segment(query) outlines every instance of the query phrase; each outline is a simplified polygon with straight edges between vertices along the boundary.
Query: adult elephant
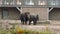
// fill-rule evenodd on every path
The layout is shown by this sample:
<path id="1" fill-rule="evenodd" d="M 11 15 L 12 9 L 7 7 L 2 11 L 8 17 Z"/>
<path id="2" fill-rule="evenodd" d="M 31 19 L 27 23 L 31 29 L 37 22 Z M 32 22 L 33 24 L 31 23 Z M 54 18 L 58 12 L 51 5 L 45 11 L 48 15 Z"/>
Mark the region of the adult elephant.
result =
<path id="1" fill-rule="evenodd" d="M 27 22 L 29 19 L 28 15 L 29 13 L 30 12 L 27 12 L 20 14 L 20 19 L 22 24 L 27 24 Z"/>

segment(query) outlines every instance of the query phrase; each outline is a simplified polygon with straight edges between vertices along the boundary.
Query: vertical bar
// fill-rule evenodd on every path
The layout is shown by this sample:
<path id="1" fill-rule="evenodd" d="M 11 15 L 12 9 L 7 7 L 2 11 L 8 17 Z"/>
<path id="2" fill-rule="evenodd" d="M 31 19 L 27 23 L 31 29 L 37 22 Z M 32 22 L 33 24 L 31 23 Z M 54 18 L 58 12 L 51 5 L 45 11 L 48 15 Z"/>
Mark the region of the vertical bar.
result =
<path id="1" fill-rule="evenodd" d="M 2 4 L 2 0 L 0 0 L 0 7 Z"/>

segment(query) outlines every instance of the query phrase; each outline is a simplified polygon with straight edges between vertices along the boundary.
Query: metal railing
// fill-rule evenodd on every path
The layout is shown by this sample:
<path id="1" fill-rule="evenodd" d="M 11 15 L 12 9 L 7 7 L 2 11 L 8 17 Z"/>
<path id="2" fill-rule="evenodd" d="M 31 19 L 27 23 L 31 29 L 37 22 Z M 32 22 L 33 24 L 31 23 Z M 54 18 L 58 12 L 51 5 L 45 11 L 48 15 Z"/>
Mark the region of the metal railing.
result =
<path id="1" fill-rule="evenodd" d="M 6 7 L 17 7 L 15 6 L 19 7 L 21 6 L 24 7 L 60 7 L 60 3 L 59 2 L 60 0 L 0 0 L 0 6 L 3 7 L 3 6 Z"/>

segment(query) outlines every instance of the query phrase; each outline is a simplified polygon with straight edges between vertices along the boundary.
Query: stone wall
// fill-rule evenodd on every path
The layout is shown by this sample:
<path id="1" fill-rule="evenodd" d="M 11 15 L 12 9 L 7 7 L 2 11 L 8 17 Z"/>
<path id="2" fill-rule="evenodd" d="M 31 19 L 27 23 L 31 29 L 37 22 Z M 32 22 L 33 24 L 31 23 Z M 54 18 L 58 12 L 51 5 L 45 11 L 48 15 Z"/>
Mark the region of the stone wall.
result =
<path id="1" fill-rule="evenodd" d="M 53 10 L 49 12 L 49 19 L 52 20 L 60 20 L 60 8 L 54 8 Z"/>
<path id="2" fill-rule="evenodd" d="M 2 19 L 2 11 L 0 7 L 0 19 Z"/>
<path id="3" fill-rule="evenodd" d="M 20 14 L 18 10 L 14 7 L 0 7 L 0 19 L 3 19 L 1 18 L 6 19 L 14 19 L 12 20 L 16 19 L 19 19 L 19 14 Z M 3 18 L 2 13 L 2 8 L 6 8 L 8 12 L 8 16 L 5 18 Z"/>
<path id="4" fill-rule="evenodd" d="M 22 10 L 24 12 L 30 12 L 32 15 L 34 13 L 39 15 L 39 20 L 42 21 L 48 20 L 48 13 L 47 8 L 35 8 L 27 7 L 23 7 Z"/>

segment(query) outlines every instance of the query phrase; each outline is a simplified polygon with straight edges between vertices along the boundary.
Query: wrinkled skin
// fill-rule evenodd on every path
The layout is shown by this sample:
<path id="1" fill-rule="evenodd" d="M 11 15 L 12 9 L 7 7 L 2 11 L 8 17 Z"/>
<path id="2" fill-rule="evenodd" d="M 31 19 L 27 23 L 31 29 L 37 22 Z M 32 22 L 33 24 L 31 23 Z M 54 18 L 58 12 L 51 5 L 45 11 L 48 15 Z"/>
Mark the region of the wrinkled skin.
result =
<path id="1" fill-rule="evenodd" d="M 36 25 L 37 24 L 38 16 L 39 15 L 30 15 L 29 24 L 30 26 L 32 21 L 33 21 L 33 25 Z"/>
<path id="2" fill-rule="evenodd" d="M 37 25 L 36 24 L 39 18 L 38 19 L 38 15 L 31 15 L 27 13 L 24 13 L 20 14 L 20 19 L 22 23 L 23 24 L 27 24 L 27 21 L 29 21 L 29 25 L 31 25 L 32 20 L 33 21 L 33 25 Z"/>
<path id="3" fill-rule="evenodd" d="M 23 13 L 21 14 L 20 15 L 20 19 L 22 23 L 23 24 L 27 24 L 28 19 L 29 21 L 28 13 Z"/>

